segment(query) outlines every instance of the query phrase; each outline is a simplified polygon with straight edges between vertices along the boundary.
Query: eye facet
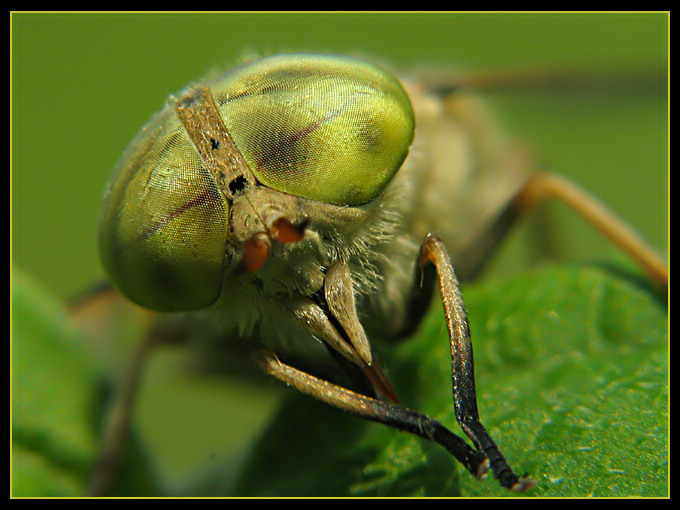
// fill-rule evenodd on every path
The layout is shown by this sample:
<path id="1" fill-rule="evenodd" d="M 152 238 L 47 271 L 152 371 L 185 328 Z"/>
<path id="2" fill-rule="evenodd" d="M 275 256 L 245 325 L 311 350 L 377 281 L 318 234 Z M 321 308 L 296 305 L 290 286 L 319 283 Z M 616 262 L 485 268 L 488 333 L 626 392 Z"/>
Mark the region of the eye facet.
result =
<path id="1" fill-rule="evenodd" d="M 287 55 L 268 58 L 244 65 L 227 73 L 211 84 L 212 93 L 225 125 L 256 178 L 263 184 L 275 190 L 317 201 L 338 205 L 357 206 L 373 200 L 385 189 L 405 159 L 413 138 L 414 118 L 410 101 L 397 79 L 387 72 L 364 61 L 350 58 L 308 55 Z"/>
<path id="2" fill-rule="evenodd" d="M 138 135 L 122 158 L 106 192 L 100 220 L 99 247 L 104 267 L 121 292 L 134 302 L 151 309 L 165 311 L 189 310 L 203 308 L 216 300 L 221 291 L 227 231 L 228 206 L 177 116 L 173 105 L 169 104 Z"/>

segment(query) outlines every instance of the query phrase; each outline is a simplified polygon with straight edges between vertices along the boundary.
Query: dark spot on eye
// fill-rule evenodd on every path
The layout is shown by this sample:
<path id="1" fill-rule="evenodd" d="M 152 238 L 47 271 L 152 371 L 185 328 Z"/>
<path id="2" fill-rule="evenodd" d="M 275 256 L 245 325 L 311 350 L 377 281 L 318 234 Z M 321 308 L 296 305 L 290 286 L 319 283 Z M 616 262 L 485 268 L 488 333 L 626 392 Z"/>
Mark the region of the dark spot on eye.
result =
<path id="1" fill-rule="evenodd" d="M 210 139 L 212 151 L 213 150 L 217 150 L 220 146 L 220 142 L 214 139 Z"/>
<path id="2" fill-rule="evenodd" d="M 232 194 L 236 195 L 242 192 L 247 186 L 248 182 L 243 175 L 242 175 L 232 180 L 229 184 L 229 188 Z"/>

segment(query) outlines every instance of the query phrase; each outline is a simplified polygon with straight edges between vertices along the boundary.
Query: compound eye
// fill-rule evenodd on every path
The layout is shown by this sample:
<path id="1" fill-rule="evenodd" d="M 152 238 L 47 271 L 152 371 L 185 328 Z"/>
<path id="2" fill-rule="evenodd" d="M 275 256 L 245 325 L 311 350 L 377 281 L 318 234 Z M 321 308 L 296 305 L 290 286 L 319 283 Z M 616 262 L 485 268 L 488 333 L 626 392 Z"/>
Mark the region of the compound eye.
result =
<path id="1" fill-rule="evenodd" d="M 153 310 L 174 311 L 199 309 L 212 304 L 221 293 L 225 260 L 225 247 L 228 228 L 228 207 L 175 112 L 174 105 L 168 104 L 138 135 L 121 159 L 106 192 L 100 218 L 99 247 L 104 267 L 114 283 L 130 300 Z"/>
<path id="2" fill-rule="evenodd" d="M 373 200 L 384 190 L 396 173 L 407 155 L 414 133 L 414 116 L 409 98 L 396 78 L 382 69 L 361 60 L 351 58 L 305 55 L 288 55 L 264 59 L 245 65 L 226 74 L 211 85 L 215 101 L 227 128 L 256 178 L 263 184 L 275 190 L 312 200 L 338 205 L 357 206 Z"/>

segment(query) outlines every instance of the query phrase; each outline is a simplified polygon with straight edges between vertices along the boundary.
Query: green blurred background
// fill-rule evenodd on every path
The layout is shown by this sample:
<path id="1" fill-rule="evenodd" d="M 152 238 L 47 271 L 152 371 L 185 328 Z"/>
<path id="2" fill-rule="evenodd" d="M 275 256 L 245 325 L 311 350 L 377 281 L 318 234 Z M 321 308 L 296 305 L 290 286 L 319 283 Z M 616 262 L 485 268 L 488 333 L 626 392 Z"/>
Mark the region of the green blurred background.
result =
<path id="1" fill-rule="evenodd" d="M 652 68 L 664 76 L 668 61 L 668 14 L 644 14 L 316 13 L 122 14 L 13 13 L 11 19 L 12 96 L 11 153 L 11 261 L 33 275 L 60 298 L 72 296 L 103 275 L 98 262 L 95 241 L 100 195 L 117 159 L 130 140 L 170 94 L 214 68 L 227 66 L 246 52 L 305 51 L 362 54 L 404 69 L 422 66 L 479 70 L 548 64 L 557 67 L 575 65 L 613 66 L 620 69 Z M 664 78 L 656 89 L 642 93 L 571 97 L 567 94 L 511 93 L 490 95 L 510 131 L 530 145 L 552 169 L 564 174 L 595 193 L 635 227 L 664 255 L 668 248 L 668 108 Z M 598 235 L 560 207 L 553 207 L 557 249 L 563 259 L 588 260 L 607 258 L 613 251 Z M 494 260 L 495 273 L 521 270 L 523 265 L 502 263 L 525 243 L 520 230 Z M 225 408 L 225 395 L 200 388 L 196 390 L 208 395 L 199 408 Z M 187 461 L 168 468 L 167 478 L 183 479 L 195 466 Z M 224 420 L 209 420 L 207 411 L 205 421 L 221 421 L 211 432 L 197 433 L 202 439 L 222 435 Z M 198 447 L 188 446 L 196 458 L 204 458 Z M 174 423 L 181 433 L 189 425 Z M 167 379 L 157 384 L 167 389 Z M 230 422 L 239 418 L 228 413 Z"/>

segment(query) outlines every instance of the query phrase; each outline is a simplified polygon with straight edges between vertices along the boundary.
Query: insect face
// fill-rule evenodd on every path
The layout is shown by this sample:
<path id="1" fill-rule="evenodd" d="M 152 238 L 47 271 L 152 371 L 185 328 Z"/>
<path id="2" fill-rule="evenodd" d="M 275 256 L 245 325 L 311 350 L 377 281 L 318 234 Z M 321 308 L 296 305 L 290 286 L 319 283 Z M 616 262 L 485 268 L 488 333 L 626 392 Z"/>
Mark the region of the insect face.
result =
<path id="1" fill-rule="evenodd" d="M 238 67 L 211 82 L 188 89 L 178 100 L 170 100 L 159 114 L 143 129 L 124 155 L 107 190 L 100 222 L 99 244 L 104 267 L 124 295 L 141 305 L 156 310 L 173 311 L 201 309 L 214 303 L 222 293 L 224 276 L 242 262 L 249 271 L 260 267 L 270 253 L 272 240 L 285 243 L 299 240 L 304 226 L 311 234 L 338 229 L 333 226 L 358 216 L 346 210 L 374 201 L 388 185 L 406 156 L 413 137 L 414 119 L 409 99 L 396 78 L 369 63 L 353 59 L 299 55 L 264 59 Z M 333 255 L 320 253 L 322 259 Z"/>

